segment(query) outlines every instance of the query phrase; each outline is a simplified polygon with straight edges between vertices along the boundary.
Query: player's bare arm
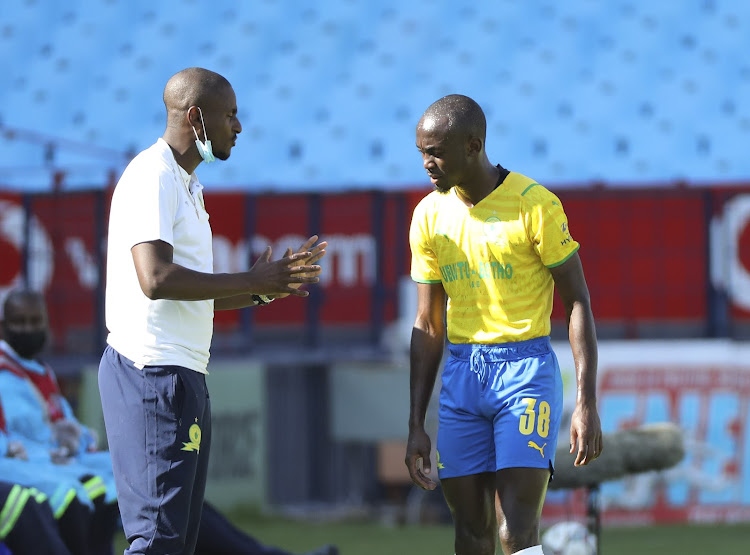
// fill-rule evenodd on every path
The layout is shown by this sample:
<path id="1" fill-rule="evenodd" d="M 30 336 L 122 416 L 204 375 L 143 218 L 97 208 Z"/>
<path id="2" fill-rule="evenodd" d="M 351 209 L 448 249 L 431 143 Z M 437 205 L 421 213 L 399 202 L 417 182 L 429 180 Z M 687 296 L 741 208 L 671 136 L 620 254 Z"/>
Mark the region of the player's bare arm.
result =
<path id="1" fill-rule="evenodd" d="M 577 452 L 574 464 L 578 466 L 587 464 L 599 456 L 603 448 L 601 427 L 596 404 L 597 340 L 589 294 L 579 254 L 575 253 L 563 264 L 550 270 L 561 298 L 565 307 L 570 341 L 576 369 L 577 390 L 575 406 L 571 421 L 570 437 L 571 453 L 577 448 Z"/>
<path id="2" fill-rule="evenodd" d="M 300 266 L 312 266 L 326 255 L 325 248 L 329 245 L 325 241 L 315 244 L 318 239 L 318 235 L 312 235 L 294 254 L 291 248 L 287 248 L 283 258 L 288 258 L 295 254 L 299 254 L 310 253 L 310 258 L 296 260 L 294 264 Z M 253 294 L 244 294 L 215 300 L 214 306 L 214 310 L 225 310 L 238 309 L 257 305 Z M 296 274 L 300 277 L 318 277 L 322 270 L 318 265 L 318 271 Z M 283 293 L 279 294 L 272 294 L 266 296 L 276 299 L 287 297 L 290 293 Z M 298 289 L 303 285 L 302 281 L 297 283 L 290 283 L 289 286 L 294 289 Z"/>
<path id="3" fill-rule="evenodd" d="M 405 461 L 412 479 L 420 487 L 431 490 L 436 487 L 436 483 L 427 476 L 431 471 L 430 457 L 431 441 L 424 428 L 426 412 L 434 386 L 445 343 L 445 329 L 444 318 L 446 298 L 442 283 L 427 284 L 417 283 L 418 296 L 416 321 L 412 333 L 410 351 L 410 399 L 409 434 Z"/>
<path id="4" fill-rule="evenodd" d="M 291 284 L 317 283 L 320 279 L 314 274 L 320 271 L 320 267 L 313 265 L 299 265 L 300 261 L 310 258 L 311 253 L 307 252 L 295 254 L 270 262 L 272 252 L 269 246 L 248 272 L 214 274 L 195 271 L 173 263 L 173 246 L 163 241 L 158 240 L 136 244 L 131 250 L 140 286 L 146 296 L 151 299 L 193 300 L 220 299 L 245 294 L 273 295 L 286 293 L 301 296 L 307 296 L 309 292 L 293 288 Z M 306 277 L 301 274 L 311 273 L 315 276 Z"/>

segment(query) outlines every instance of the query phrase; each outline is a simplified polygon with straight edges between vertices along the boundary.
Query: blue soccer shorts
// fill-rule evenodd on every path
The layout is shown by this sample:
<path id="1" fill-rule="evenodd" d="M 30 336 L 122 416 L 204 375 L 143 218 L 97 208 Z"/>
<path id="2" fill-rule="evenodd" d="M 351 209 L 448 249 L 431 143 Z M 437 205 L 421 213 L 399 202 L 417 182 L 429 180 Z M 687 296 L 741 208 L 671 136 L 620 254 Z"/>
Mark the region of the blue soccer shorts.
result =
<path id="1" fill-rule="evenodd" d="M 556 447 L 563 405 L 561 376 L 556 356 L 552 350 L 549 336 L 519 342 L 488 345 L 466 344 L 451 344 L 442 375 L 442 385 L 439 401 L 439 423 L 437 443 L 438 475 L 441 479 L 469 475 L 515 467 L 549 468 L 553 472 Z"/>

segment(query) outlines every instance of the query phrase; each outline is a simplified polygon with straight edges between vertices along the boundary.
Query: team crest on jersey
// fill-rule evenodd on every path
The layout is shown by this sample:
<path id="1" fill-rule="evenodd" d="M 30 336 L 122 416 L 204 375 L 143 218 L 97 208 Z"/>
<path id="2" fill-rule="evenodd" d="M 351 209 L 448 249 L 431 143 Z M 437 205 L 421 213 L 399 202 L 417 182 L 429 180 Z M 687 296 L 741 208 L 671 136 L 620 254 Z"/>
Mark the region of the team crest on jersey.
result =
<path id="1" fill-rule="evenodd" d="M 489 216 L 483 223 L 483 230 L 486 241 L 490 243 L 502 246 L 507 246 L 507 239 L 503 231 L 503 226 L 501 220 L 495 216 Z"/>
<path id="2" fill-rule="evenodd" d="M 200 445 L 202 433 L 200 428 L 197 422 L 197 416 L 195 420 L 196 423 L 192 424 L 189 429 L 189 437 L 190 441 L 186 443 L 183 443 L 183 448 L 180 450 L 187 451 L 194 451 L 199 453 L 200 449 Z"/>

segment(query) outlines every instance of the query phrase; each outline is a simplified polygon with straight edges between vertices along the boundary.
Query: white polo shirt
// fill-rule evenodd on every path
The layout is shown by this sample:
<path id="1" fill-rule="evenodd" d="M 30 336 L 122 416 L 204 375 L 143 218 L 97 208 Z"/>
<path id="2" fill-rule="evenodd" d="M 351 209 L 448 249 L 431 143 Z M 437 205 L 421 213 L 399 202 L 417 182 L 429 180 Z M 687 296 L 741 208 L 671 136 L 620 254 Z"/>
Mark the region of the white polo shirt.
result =
<path id="1" fill-rule="evenodd" d="M 213 273 L 212 233 L 203 201 L 202 187 L 195 174 L 190 175 L 178 165 L 168 144 L 161 137 L 154 145 L 137 155 L 126 168 L 114 191 L 110 212 L 108 243 L 105 311 L 109 345 L 140 367 L 148 365 L 178 365 L 206 374 L 213 328 L 214 300 L 192 301 L 150 300 L 140 288 L 131 251 L 134 245 L 148 241 L 161 240 L 173 246 L 173 263 L 201 272 Z"/>

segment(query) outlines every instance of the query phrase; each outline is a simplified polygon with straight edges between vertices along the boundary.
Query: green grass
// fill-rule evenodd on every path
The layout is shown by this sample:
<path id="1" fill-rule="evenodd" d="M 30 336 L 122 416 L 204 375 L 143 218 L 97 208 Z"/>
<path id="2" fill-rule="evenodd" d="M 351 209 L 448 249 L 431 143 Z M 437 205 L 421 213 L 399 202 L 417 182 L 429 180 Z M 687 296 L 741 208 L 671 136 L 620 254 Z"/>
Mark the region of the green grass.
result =
<path id="1" fill-rule="evenodd" d="M 264 543 L 287 549 L 293 553 L 301 553 L 327 543 L 334 543 L 339 546 L 342 555 L 403 555 L 412 553 L 433 555 L 452 554 L 453 532 L 451 526 L 384 526 L 376 523 L 354 522 L 318 523 L 291 521 L 286 519 L 242 514 L 232 515 L 232 522 Z M 713 555 L 747 555 L 750 551 L 750 524 L 735 525 L 690 525 L 646 527 L 605 528 L 602 534 L 602 553 L 606 555 L 676 555 L 709 553 Z M 119 536 L 115 554 L 121 553 L 125 547 L 125 539 Z"/>
<path id="2" fill-rule="evenodd" d="M 745 555 L 750 553 L 750 523 L 732 525 L 678 525 L 630 528 L 608 528 L 603 531 L 601 541 L 601 550 L 603 554 L 610 555 L 649 554 L 660 555 L 697 554 L 726 555 Z"/>

